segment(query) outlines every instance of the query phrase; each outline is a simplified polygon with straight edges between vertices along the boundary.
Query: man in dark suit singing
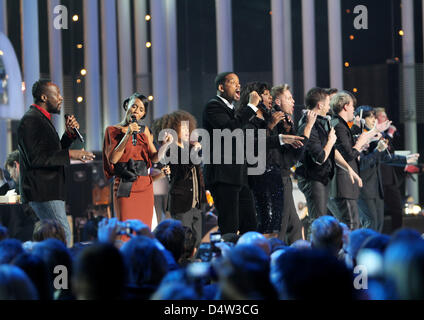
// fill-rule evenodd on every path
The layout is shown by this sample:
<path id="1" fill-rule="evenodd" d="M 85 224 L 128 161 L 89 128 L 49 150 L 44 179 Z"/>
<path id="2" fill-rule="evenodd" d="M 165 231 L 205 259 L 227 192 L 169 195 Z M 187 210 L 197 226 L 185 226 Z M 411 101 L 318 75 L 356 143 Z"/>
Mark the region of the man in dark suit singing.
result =
<path id="1" fill-rule="evenodd" d="M 249 107 L 236 114 L 234 103 L 240 100 L 240 85 L 238 76 L 231 72 L 219 74 L 216 78 L 215 83 L 217 91 L 217 96 L 211 99 L 207 104 L 203 113 L 203 128 L 209 132 L 211 144 L 211 164 L 205 164 L 205 178 L 206 188 L 211 191 L 218 214 L 218 223 L 221 234 L 236 233 L 240 231 L 241 234 L 251 231 L 255 231 L 257 226 L 255 209 L 253 197 L 248 185 L 246 160 L 243 164 L 238 164 L 236 160 L 236 156 L 238 148 L 236 138 L 232 138 L 232 153 L 226 155 L 223 138 L 220 142 L 221 145 L 219 157 L 213 153 L 218 152 L 218 146 L 214 146 L 214 141 L 213 137 L 214 131 L 227 129 L 232 132 L 240 128 L 252 118 L 256 117 L 257 107 L 260 101 L 259 95 L 254 93 L 250 96 Z M 224 164 L 227 157 L 231 157 L 231 164 Z M 212 163 L 214 159 L 220 158 L 221 164 Z"/>
<path id="2" fill-rule="evenodd" d="M 63 98 L 57 85 L 48 80 L 39 80 L 33 84 L 32 92 L 34 99 L 34 103 L 20 121 L 17 133 L 20 165 L 20 187 L 21 201 L 30 205 L 40 220 L 47 219 L 57 220 L 64 227 L 68 245 L 71 241 L 71 231 L 67 220 L 65 206 L 65 166 L 70 165 L 70 159 L 86 162 L 94 159 L 94 154 L 83 150 L 68 150 L 76 138 L 75 129 L 79 129 L 79 124 L 72 115 L 66 119 L 66 131 L 60 139 L 51 120 L 52 114 L 59 114 Z"/>

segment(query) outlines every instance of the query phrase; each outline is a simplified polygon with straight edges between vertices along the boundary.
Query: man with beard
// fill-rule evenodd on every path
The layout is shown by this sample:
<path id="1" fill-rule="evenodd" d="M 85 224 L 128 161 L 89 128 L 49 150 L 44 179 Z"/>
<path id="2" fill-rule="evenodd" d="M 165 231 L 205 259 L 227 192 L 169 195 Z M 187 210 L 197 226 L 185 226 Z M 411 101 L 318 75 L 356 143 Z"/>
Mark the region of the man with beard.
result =
<path id="1" fill-rule="evenodd" d="M 94 154 L 83 150 L 68 150 L 76 138 L 75 129 L 79 129 L 79 124 L 72 115 L 66 118 L 66 131 L 60 140 L 54 126 L 51 121 L 52 114 L 59 114 L 63 98 L 57 85 L 48 80 L 43 79 L 34 83 L 32 90 L 34 103 L 20 121 L 17 133 L 20 164 L 20 189 L 21 201 L 30 205 L 40 220 L 50 219 L 56 220 L 64 227 L 68 245 L 71 241 L 71 233 L 65 210 L 65 166 L 70 165 L 70 159 L 86 162 L 94 159 Z"/>

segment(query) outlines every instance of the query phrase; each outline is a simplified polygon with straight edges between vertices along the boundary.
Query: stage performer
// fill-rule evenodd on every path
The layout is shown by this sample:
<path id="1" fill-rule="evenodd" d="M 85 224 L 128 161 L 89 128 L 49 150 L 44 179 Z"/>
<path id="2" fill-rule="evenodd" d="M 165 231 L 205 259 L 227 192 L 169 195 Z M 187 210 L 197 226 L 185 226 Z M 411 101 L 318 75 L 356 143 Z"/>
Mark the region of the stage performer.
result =
<path id="1" fill-rule="evenodd" d="M 269 87 L 266 83 L 254 82 L 246 85 L 242 90 L 240 104 L 241 108 L 247 108 L 251 93 L 258 93 L 261 99 L 256 117 L 252 118 L 243 128 L 247 130 L 254 130 L 255 134 L 255 139 L 258 139 L 258 134 L 259 130 L 266 130 L 266 141 L 255 141 L 255 147 L 266 142 L 266 169 L 264 174 L 260 175 L 252 175 L 248 177 L 250 187 L 253 193 L 256 208 L 258 224 L 258 231 L 268 237 L 277 237 L 280 231 L 284 204 L 284 199 L 283 183 L 281 177 L 281 171 L 278 153 L 283 151 L 284 146 L 291 145 L 296 148 L 303 148 L 302 137 L 289 136 L 277 133 L 273 134 L 269 128 L 273 126 L 272 107 L 272 98 Z M 259 151 L 255 149 L 255 156 Z M 274 149 L 277 153 L 273 153 Z"/>
<path id="2" fill-rule="evenodd" d="M 60 139 L 51 120 L 52 114 L 60 114 L 61 105 L 63 100 L 59 87 L 49 80 L 42 79 L 34 83 L 32 90 L 34 103 L 21 119 L 17 132 L 18 140 L 20 171 L 20 189 L 21 201 L 29 204 L 40 220 L 48 219 L 57 220 L 65 229 L 67 244 L 71 244 L 71 230 L 67 219 L 65 207 L 65 166 L 70 165 L 70 159 L 86 162 L 94 159 L 94 154 L 83 150 L 68 150 L 77 136 L 74 129 L 79 129 L 79 124 L 72 115 L 66 118 L 66 131 Z"/>
<path id="3" fill-rule="evenodd" d="M 147 126 L 140 126 L 138 122 L 146 117 L 148 105 L 148 99 L 143 95 L 135 93 L 124 102 L 123 107 L 126 112 L 125 117 L 120 123 L 106 128 L 104 140 L 103 153 L 104 170 L 105 176 L 109 179 L 114 177 L 113 192 L 114 208 L 115 214 L 119 220 L 123 221 L 131 219 L 136 219 L 142 221 L 152 229 L 154 201 L 152 179 L 148 172 L 152 162 L 157 163 L 164 155 L 168 146 L 172 143 L 172 136 L 167 134 L 164 139 L 164 145 L 158 152 L 153 142 L 153 138 L 152 134 Z"/>

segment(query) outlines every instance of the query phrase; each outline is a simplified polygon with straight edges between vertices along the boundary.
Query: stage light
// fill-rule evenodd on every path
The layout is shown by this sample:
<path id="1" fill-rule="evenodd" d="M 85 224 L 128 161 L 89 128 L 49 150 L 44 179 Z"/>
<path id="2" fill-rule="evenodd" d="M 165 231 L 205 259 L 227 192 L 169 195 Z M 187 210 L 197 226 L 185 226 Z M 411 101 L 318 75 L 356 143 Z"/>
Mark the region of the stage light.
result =
<path id="1" fill-rule="evenodd" d="M 349 62 L 345 62 L 344 66 L 347 68 L 351 65 L 350 64 Z"/>
<path id="2" fill-rule="evenodd" d="M 145 17 L 146 22 L 147 21 L 150 21 L 151 19 L 151 17 L 148 13 Z"/>
<path id="3" fill-rule="evenodd" d="M 146 47 L 149 48 L 152 46 L 151 42 L 146 42 Z"/>
<path id="4" fill-rule="evenodd" d="M 3 56 L 4 54 L 4 53 L 1 49 L 0 51 L 0 56 Z"/>
<path id="5" fill-rule="evenodd" d="M 354 93 L 357 93 L 358 91 L 357 87 L 356 89 L 355 87 L 353 90 Z"/>
<path id="6" fill-rule="evenodd" d="M 22 82 L 21 86 L 21 90 L 24 92 L 26 90 L 26 86 L 25 82 Z"/>
<path id="7" fill-rule="evenodd" d="M 350 40 L 354 40 L 355 39 L 354 35 L 350 35 L 349 39 L 350 37 Z"/>
<path id="8" fill-rule="evenodd" d="M 77 44 L 76 48 L 77 47 L 79 49 L 83 48 L 83 45 L 81 44 Z"/>
<path id="9" fill-rule="evenodd" d="M 83 97 L 79 96 L 77 99 L 78 104 L 79 103 L 83 102 L 84 98 L 83 100 Z"/>
<path id="10" fill-rule="evenodd" d="M 404 36 L 404 31 L 402 30 L 400 30 L 399 33 L 400 36 Z"/>
<path id="11" fill-rule="evenodd" d="M 86 69 L 82 69 L 80 72 L 81 75 L 84 76 L 87 74 L 87 70 Z"/>
<path id="12" fill-rule="evenodd" d="M 154 98 L 151 94 L 148 98 L 149 101 L 153 101 L 154 99 Z"/>
<path id="13" fill-rule="evenodd" d="M 81 79 L 77 79 L 76 82 L 76 83 L 80 84 L 78 83 L 81 83 Z"/>
<path id="14" fill-rule="evenodd" d="M 72 18 L 73 21 L 76 22 L 79 20 L 79 16 L 78 15 L 74 15 Z"/>

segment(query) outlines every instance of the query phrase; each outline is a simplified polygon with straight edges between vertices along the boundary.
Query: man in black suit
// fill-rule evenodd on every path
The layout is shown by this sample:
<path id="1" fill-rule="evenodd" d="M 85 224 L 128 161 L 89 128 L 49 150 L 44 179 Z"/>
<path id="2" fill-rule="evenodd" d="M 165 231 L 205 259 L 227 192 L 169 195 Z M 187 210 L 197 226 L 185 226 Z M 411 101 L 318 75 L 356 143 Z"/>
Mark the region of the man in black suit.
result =
<path id="1" fill-rule="evenodd" d="M 94 160 L 94 154 L 83 150 L 68 150 L 76 138 L 75 129 L 79 129 L 79 125 L 73 116 L 68 117 L 66 121 L 66 131 L 60 140 L 51 119 L 52 114 L 59 114 L 63 98 L 57 85 L 48 80 L 39 80 L 33 84 L 32 92 L 34 99 L 34 103 L 20 121 L 17 134 L 18 138 L 18 147 L 20 155 L 20 187 L 21 201 L 30 205 L 40 220 L 51 219 L 59 221 L 65 230 L 68 246 L 71 241 L 71 233 L 65 210 L 65 166 L 70 165 L 70 159 L 84 161 Z"/>
<path id="2" fill-rule="evenodd" d="M 283 206 L 282 223 L 278 238 L 290 245 L 298 240 L 303 239 L 302 230 L 302 224 L 297 213 L 293 196 L 293 184 L 291 178 L 292 172 L 291 170 L 303 156 L 305 148 L 295 148 L 290 145 L 285 145 L 283 149 L 276 151 L 272 150 L 279 159 L 279 161 L 283 183 L 284 201 Z M 276 111 L 273 115 L 273 121 L 271 127 L 273 133 L 278 133 L 291 135 L 295 135 L 296 131 L 293 119 L 295 102 L 291 93 L 289 85 L 285 84 L 272 88 L 271 93 L 275 104 L 274 109 Z M 307 122 L 304 132 L 304 145 L 306 145 L 313 127 L 315 123 L 317 116 L 313 111 L 309 111 Z M 280 121 L 279 117 L 282 117 Z"/>
<path id="3" fill-rule="evenodd" d="M 344 168 L 348 173 L 349 183 L 354 184 L 356 180 L 362 187 L 362 182 L 359 176 L 348 164 L 340 153 L 335 147 L 337 139 L 335 131 L 327 117 L 330 110 L 330 99 L 325 89 L 319 88 L 313 88 L 307 94 L 305 101 L 307 108 L 313 111 L 318 115 L 315 123 L 312 129 L 305 151 L 301 166 L 296 171 L 299 187 L 306 197 L 308 209 L 308 225 L 310 226 L 315 219 L 328 214 L 327 208 L 330 190 L 330 182 L 333 178 L 336 164 Z M 305 114 L 300 122 L 299 135 L 303 135 L 307 125 L 307 117 Z M 308 226 L 306 234 L 310 235 L 310 229 Z"/>
<path id="4" fill-rule="evenodd" d="M 353 96 L 346 92 L 339 92 L 332 97 L 330 104 L 335 116 L 333 120 L 337 141 L 335 147 L 340 153 L 355 173 L 359 175 L 360 157 L 363 147 L 369 143 L 374 131 L 361 134 L 356 142 L 350 129 L 348 122 L 354 121 L 355 103 Z M 346 170 L 336 166 L 335 172 L 335 176 L 332 181 L 331 194 L 331 201 L 334 209 L 332 213 L 337 217 L 340 222 L 345 223 L 352 230 L 360 229 L 360 224 L 358 206 L 358 200 L 360 192 L 360 187 L 358 181 L 352 184 L 349 174 Z"/>
<path id="5" fill-rule="evenodd" d="M 208 131 L 211 143 L 211 164 L 205 164 L 205 178 L 206 188 L 211 191 L 218 214 L 218 223 L 220 231 L 222 234 L 255 231 L 257 226 L 255 209 L 253 197 L 248 185 L 248 178 L 246 160 L 242 165 L 236 162 L 237 144 L 236 138 L 232 138 L 232 153 L 225 155 L 224 142 L 221 138 L 221 152 L 220 156 L 221 164 L 215 164 L 212 159 L 214 158 L 213 152 L 217 149 L 213 142 L 213 138 L 214 130 L 223 130 L 228 129 L 232 132 L 243 127 L 243 125 L 256 116 L 260 99 L 258 94 L 251 96 L 249 108 L 243 108 L 242 112 L 236 114 L 234 103 L 240 100 L 240 85 L 238 76 L 234 73 L 228 72 L 219 74 L 216 78 L 215 83 L 217 91 L 217 96 L 211 99 L 206 106 L 203 113 L 203 128 Z M 224 164 L 227 159 L 230 158 L 232 164 Z"/>

